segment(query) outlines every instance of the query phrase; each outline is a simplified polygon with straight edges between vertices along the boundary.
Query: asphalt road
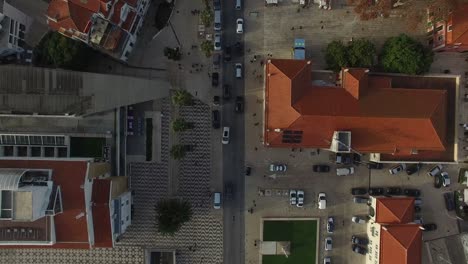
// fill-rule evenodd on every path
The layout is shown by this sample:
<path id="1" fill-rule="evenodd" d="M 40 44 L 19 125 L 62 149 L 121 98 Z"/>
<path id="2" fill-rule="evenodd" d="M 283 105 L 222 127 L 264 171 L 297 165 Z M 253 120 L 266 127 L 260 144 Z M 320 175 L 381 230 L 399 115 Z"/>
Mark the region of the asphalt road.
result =
<path id="1" fill-rule="evenodd" d="M 224 200 L 224 205 L 223 212 L 224 216 L 223 223 L 223 254 L 224 264 L 244 264 L 244 219 L 243 215 L 244 207 L 244 126 L 244 115 L 235 112 L 235 97 L 244 95 L 244 80 L 235 78 L 234 64 L 238 62 L 242 63 L 243 59 L 243 54 L 232 47 L 232 61 L 223 63 L 223 84 L 228 84 L 231 88 L 231 98 L 228 100 L 223 100 L 222 113 L 222 126 L 230 126 L 230 143 L 227 145 L 223 145 L 223 178 L 224 186 L 230 182 L 233 187 L 233 195 L 231 200 Z M 223 29 L 222 42 L 224 47 L 228 45 L 232 46 L 237 42 L 243 42 L 243 36 L 240 34 L 236 34 L 236 19 L 242 16 L 242 12 L 234 9 L 234 1 L 226 1 L 223 5 L 222 19 L 223 23 Z"/>

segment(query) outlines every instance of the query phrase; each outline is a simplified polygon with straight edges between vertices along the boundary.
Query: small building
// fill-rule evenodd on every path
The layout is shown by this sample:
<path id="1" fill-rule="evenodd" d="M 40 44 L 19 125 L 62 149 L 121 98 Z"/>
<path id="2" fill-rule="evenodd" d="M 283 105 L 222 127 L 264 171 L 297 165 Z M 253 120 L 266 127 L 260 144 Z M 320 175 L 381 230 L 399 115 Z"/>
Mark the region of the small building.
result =
<path id="1" fill-rule="evenodd" d="M 441 51 L 458 52 L 464 52 L 468 51 L 468 4 L 461 5 L 448 16 L 447 20 L 441 20 L 435 21 L 433 13 L 429 10 L 428 11 L 427 32 L 428 42 L 434 51 L 443 52 Z"/>

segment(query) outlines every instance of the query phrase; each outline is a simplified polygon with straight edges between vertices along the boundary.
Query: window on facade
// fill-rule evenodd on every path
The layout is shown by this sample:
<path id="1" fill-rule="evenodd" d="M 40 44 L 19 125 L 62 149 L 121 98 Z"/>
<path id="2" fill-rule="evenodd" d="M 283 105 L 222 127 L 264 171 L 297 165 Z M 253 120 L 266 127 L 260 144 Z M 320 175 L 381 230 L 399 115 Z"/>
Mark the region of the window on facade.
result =
<path id="1" fill-rule="evenodd" d="M 439 35 L 438 37 L 438 41 L 442 41 L 443 39 L 443 35 Z"/>
<path id="2" fill-rule="evenodd" d="M 14 21 L 12 18 L 10 21 L 10 32 L 9 30 L 10 34 L 14 34 Z"/>
<path id="3" fill-rule="evenodd" d="M 24 32 L 25 30 L 26 32 L 26 28 L 25 25 L 24 25 L 20 23 L 20 30 Z"/>
<path id="4" fill-rule="evenodd" d="M 441 26 L 437 27 L 435 31 L 438 32 L 444 29 L 442 28 L 444 27 L 442 24 Z"/>
<path id="5" fill-rule="evenodd" d="M 450 25 L 447 27 L 447 31 L 450 32 L 452 31 L 452 25 Z"/>
<path id="6" fill-rule="evenodd" d="M 13 36 L 11 35 L 9 35 L 9 40 L 7 41 L 11 44 L 13 44 Z"/>
<path id="7" fill-rule="evenodd" d="M 25 35 L 23 31 L 20 31 L 18 36 L 19 36 L 20 39 L 24 39 L 25 37 Z"/>

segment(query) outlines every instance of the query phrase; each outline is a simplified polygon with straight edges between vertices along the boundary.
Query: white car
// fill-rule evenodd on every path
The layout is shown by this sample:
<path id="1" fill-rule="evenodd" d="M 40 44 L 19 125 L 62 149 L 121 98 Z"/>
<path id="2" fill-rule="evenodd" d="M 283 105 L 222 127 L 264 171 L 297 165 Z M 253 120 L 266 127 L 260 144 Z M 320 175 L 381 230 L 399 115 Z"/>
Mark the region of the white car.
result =
<path id="1" fill-rule="evenodd" d="M 365 224 L 367 222 L 365 218 L 360 216 L 353 216 L 352 218 L 352 222 L 360 224 Z"/>
<path id="2" fill-rule="evenodd" d="M 444 187 L 448 187 L 450 184 L 451 183 L 450 178 L 447 172 L 443 172 L 441 173 L 442 179 L 443 179 L 442 184 Z"/>
<path id="3" fill-rule="evenodd" d="M 290 190 L 289 194 L 290 200 L 290 204 L 292 205 L 296 205 L 297 203 L 297 191 L 295 190 Z"/>
<path id="4" fill-rule="evenodd" d="M 343 176 L 350 175 L 354 174 L 354 167 L 346 167 L 342 168 L 337 168 L 336 171 L 337 176 Z"/>
<path id="5" fill-rule="evenodd" d="M 327 251 L 331 251 L 332 249 L 332 238 L 330 237 L 326 237 L 325 240 L 325 250 Z"/>
<path id="6" fill-rule="evenodd" d="M 287 166 L 284 164 L 270 164 L 269 170 L 271 171 L 269 172 L 285 172 L 287 170 Z"/>
<path id="7" fill-rule="evenodd" d="M 389 169 L 389 173 L 392 174 L 396 174 L 401 172 L 405 170 L 406 168 L 406 164 L 399 164 Z"/>
<path id="8" fill-rule="evenodd" d="M 242 79 L 242 64 L 240 63 L 236 63 L 235 66 L 235 77 L 238 79 Z"/>
<path id="9" fill-rule="evenodd" d="M 331 258 L 329 257 L 324 257 L 324 259 L 323 264 L 331 264 Z"/>
<path id="10" fill-rule="evenodd" d="M 319 193 L 318 196 L 318 208 L 321 209 L 326 209 L 326 194 L 324 193 Z"/>
<path id="11" fill-rule="evenodd" d="M 435 176 L 442 172 L 443 166 L 440 164 L 435 166 L 430 170 L 429 170 L 427 174 L 430 176 L 434 177 Z"/>
<path id="12" fill-rule="evenodd" d="M 221 44 L 221 34 L 219 33 L 215 33 L 214 36 L 214 50 L 216 51 L 220 51 L 222 47 Z"/>
<path id="13" fill-rule="evenodd" d="M 236 33 L 238 34 L 242 34 L 243 32 L 243 20 L 244 19 L 240 18 L 236 20 Z"/>
<path id="14" fill-rule="evenodd" d="M 230 127 L 223 127 L 222 142 L 222 144 L 229 144 L 230 138 Z"/>
<path id="15" fill-rule="evenodd" d="M 303 207 L 304 201 L 304 191 L 302 190 L 298 190 L 297 193 L 297 202 L 296 206 L 299 207 Z"/>

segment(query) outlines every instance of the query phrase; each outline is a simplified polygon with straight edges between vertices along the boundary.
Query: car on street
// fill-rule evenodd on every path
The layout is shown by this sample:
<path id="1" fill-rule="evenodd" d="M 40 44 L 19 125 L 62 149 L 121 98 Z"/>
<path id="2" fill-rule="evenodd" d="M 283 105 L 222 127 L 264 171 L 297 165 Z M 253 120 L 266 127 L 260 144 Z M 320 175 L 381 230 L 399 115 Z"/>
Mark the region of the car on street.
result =
<path id="1" fill-rule="evenodd" d="M 233 196 L 233 184 L 231 182 L 227 182 L 229 183 L 226 183 L 225 188 L 225 199 L 227 200 L 231 200 Z"/>
<path id="2" fill-rule="evenodd" d="M 419 197 L 421 193 L 420 190 L 416 189 L 404 189 L 404 195 L 412 197 Z"/>
<path id="3" fill-rule="evenodd" d="M 419 172 L 420 168 L 421 170 L 422 164 L 418 163 L 419 164 L 414 164 L 407 166 L 406 171 L 407 175 L 411 175 L 415 173 Z"/>
<path id="4" fill-rule="evenodd" d="M 217 72 L 213 72 L 211 75 L 212 85 L 213 87 L 217 87 L 219 84 L 219 73 Z"/>
<path id="5" fill-rule="evenodd" d="M 226 85 L 223 85 L 223 99 L 226 100 L 230 99 L 231 95 L 230 89 L 231 90 L 230 86 L 228 84 L 224 84 Z"/>
<path id="6" fill-rule="evenodd" d="M 427 174 L 430 176 L 434 177 L 435 176 L 441 173 L 443 168 L 444 167 L 440 164 L 439 164 L 435 166 L 429 170 Z"/>
<path id="7" fill-rule="evenodd" d="M 215 129 L 219 129 L 220 127 L 220 114 L 219 110 L 213 110 L 212 113 L 212 127 Z"/>
<path id="8" fill-rule="evenodd" d="M 363 216 L 352 216 L 352 222 L 360 224 L 365 224 L 367 221 L 367 217 Z"/>
<path id="9" fill-rule="evenodd" d="M 353 235 L 351 239 L 352 244 L 366 245 L 369 243 L 369 240 L 365 238 L 360 237 Z"/>
<path id="10" fill-rule="evenodd" d="M 352 247 L 352 251 L 359 254 L 364 255 L 368 254 L 367 253 L 367 249 L 363 247 L 356 244 L 353 244 Z"/>
<path id="11" fill-rule="evenodd" d="M 213 5 L 215 10 L 220 10 L 221 8 L 221 0 L 213 0 Z"/>
<path id="12" fill-rule="evenodd" d="M 419 206 L 414 206 L 414 209 L 416 213 L 419 213 L 421 211 L 421 207 Z"/>
<path id="13" fill-rule="evenodd" d="M 221 42 L 221 34 L 219 33 L 215 33 L 214 36 L 214 49 L 215 51 L 219 51 L 223 48 L 220 47 L 222 47 Z"/>
<path id="14" fill-rule="evenodd" d="M 246 166 L 245 169 L 245 174 L 246 176 L 250 176 L 251 174 L 251 167 L 250 166 Z"/>
<path id="15" fill-rule="evenodd" d="M 417 224 L 423 225 L 423 220 L 422 216 L 416 216 L 413 222 Z"/>
<path id="16" fill-rule="evenodd" d="M 323 264 L 331 264 L 331 257 L 324 257 Z"/>
<path id="17" fill-rule="evenodd" d="M 219 192 L 215 192 L 213 195 L 213 208 L 216 209 L 220 209 L 221 207 L 221 193 Z"/>
<path id="18" fill-rule="evenodd" d="M 287 169 L 287 165 L 285 164 L 270 164 L 269 168 L 270 172 L 285 172 Z"/>
<path id="19" fill-rule="evenodd" d="M 230 127 L 223 127 L 222 142 L 222 144 L 229 144 L 230 138 Z"/>
<path id="20" fill-rule="evenodd" d="M 348 165 L 352 165 L 353 164 L 358 165 L 360 164 L 360 160 L 361 158 L 359 154 L 355 153 L 337 153 L 336 156 L 336 161 L 335 159 L 336 164 Z"/>
<path id="21" fill-rule="evenodd" d="M 238 34 L 242 34 L 243 32 L 243 28 L 244 22 L 242 18 L 238 18 L 236 21 L 236 33 Z"/>
<path id="22" fill-rule="evenodd" d="M 455 205 L 454 194 L 453 192 L 448 192 L 443 194 L 444 196 L 445 203 L 446 205 L 446 209 L 449 211 L 453 211 L 455 209 Z"/>
<path id="23" fill-rule="evenodd" d="M 224 54 L 223 59 L 226 63 L 227 62 L 231 61 L 232 55 L 231 56 L 232 52 L 232 48 L 230 46 L 226 46 L 224 50 Z"/>
<path id="24" fill-rule="evenodd" d="M 336 168 L 336 172 L 337 176 L 345 176 L 354 174 L 354 167 L 344 167 L 342 168 Z"/>
<path id="25" fill-rule="evenodd" d="M 398 187 L 387 187 L 385 191 L 386 195 L 393 196 L 401 195 L 402 193 L 402 189 Z"/>
<path id="26" fill-rule="evenodd" d="M 332 249 L 332 238 L 330 237 L 326 237 L 325 240 L 325 250 L 327 251 L 331 251 Z"/>
<path id="27" fill-rule="evenodd" d="M 316 164 L 318 165 L 313 165 L 312 170 L 313 168 L 313 172 L 329 172 L 330 170 L 330 166 L 321 164 Z"/>
<path id="28" fill-rule="evenodd" d="M 366 204 L 369 202 L 369 198 L 365 197 L 362 197 L 356 196 L 353 198 L 353 202 L 355 203 L 359 203 Z"/>
<path id="29" fill-rule="evenodd" d="M 369 188 L 368 192 L 369 194 L 370 195 L 375 196 L 379 196 L 384 195 L 384 188 L 378 187 L 372 187 L 374 188 Z"/>
<path id="30" fill-rule="evenodd" d="M 383 164 L 381 163 L 371 162 L 367 164 L 367 168 L 370 169 L 381 169 L 383 168 Z"/>
<path id="31" fill-rule="evenodd" d="M 421 206 L 423 202 L 422 201 L 420 198 L 415 198 L 414 203 L 415 206 Z"/>
<path id="32" fill-rule="evenodd" d="M 442 179 L 442 184 L 445 188 L 446 187 L 450 186 L 451 180 L 450 182 L 450 178 L 447 172 L 443 172 L 441 173 Z"/>
<path id="33" fill-rule="evenodd" d="M 390 174 L 396 174 L 402 172 L 404 169 L 405 171 L 406 165 L 404 164 L 399 164 L 395 166 L 390 168 L 389 171 Z"/>
<path id="34" fill-rule="evenodd" d="M 434 223 L 427 223 L 429 224 L 424 224 L 422 225 L 423 231 L 432 231 L 437 230 L 437 225 Z"/>
<path id="35" fill-rule="evenodd" d="M 237 79 L 241 79 L 242 77 L 242 64 L 240 63 L 236 63 L 235 66 L 235 76 Z"/>
<path id="36" fill-rule="evenodd" d="M 242 52 L 243 47 L 242 49 L 242 43 L 240 42 L 236 42 L 234 45 L 235 48 L 237 52 L 240 52 L 238 53 Z"/>
<path id="37" fill-rule="evenodd" d="M 220 97 L 218 96 L 213 96 L 213 105 L 218 106 L 220 105 Z"/>
<path id="38" fill-rule="evenodd" d="M 351 190 L 351 194 L 354 195 L 363 195 L 367 194 L 367 189 L 365 188 L 361 188 L 357 187 L 359 188 L 352 188 Z"/>
<path id="39" fill-rule="evenodd" d="M 327 233 L 333 233 L 334 231 L 335 226 L 334 223 L 334 217 L 328 217 L 327 222 Z"/>
<path id="40" fill-rule="evenodd" d="M 326 198 L 326 194 L 322 192 L 318 194 L 318 208 L 321 209 L 326 209 L 326 205 L 327 203 Z"/>
<path id="41" fill-rule="evenodd" d="M 296 205 L 297 203 L 297 191 L 292 189 L 289 191 L 290 203 L 292 205 Z"/>
<path id="42" fill-rule="evenodd" d="M 235 112 L 240 113 L 242 113 L 244 109 L 244 100 L 242 96 L 238 96 L 236 97 L 235 106 Z"/>
<path id="43" fill-rule="evenodd" d="M 304 201 L 304 191 L 302 190 L 298 190 L 297 193 L 297 202 L 296 206 L 299 207 L 303 207 Z"/>

